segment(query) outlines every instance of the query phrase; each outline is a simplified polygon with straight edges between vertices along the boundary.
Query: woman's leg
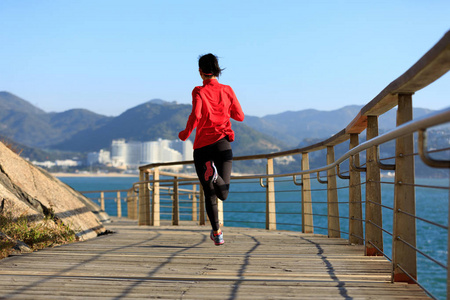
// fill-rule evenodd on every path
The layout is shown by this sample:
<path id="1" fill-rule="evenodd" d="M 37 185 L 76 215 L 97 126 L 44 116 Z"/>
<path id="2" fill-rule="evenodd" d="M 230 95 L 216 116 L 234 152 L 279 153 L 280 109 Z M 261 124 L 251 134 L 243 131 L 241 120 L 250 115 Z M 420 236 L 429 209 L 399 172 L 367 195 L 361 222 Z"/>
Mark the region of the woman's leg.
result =
<path id="1" fill-rule="evenodd" d="M 230 181 L 232 168 L 232 161 L 233 157 L 231 145 L 229 141 L 225 139 L 223 139 L 214 144 L 216 147 L 214 154 L 213 160 L 218 172 L 218 176 L 215 182 L 213 182 L 213 185 L 216 196 L 223 201 L 227 199 L 230 185 Z"/>
<path id="2" fill-rule="evenodd" d="M 211 145 L 194 150 L 194 162 L 197 174 L 203 188 L 205 196 L 205 207 L 214 232 L 219 230 L 219 223 L 217 205 L 217 196 L 222 200 L 226 200 L 229 190 L 233 155 L 230 142 L 224 138 Z M 218 175 L 215 181 L 212 180 L 213 176 L 209 174 L 211 170 L 210 162 L 213 162 L 217 170 Z M 205 173 L 208 173 L 206 177 L 205 179 Z"/>
<path id="3" fill-rule="evenodd" d="M 209 146 L 202 148 L 194 150 L 194 161 L 195 167 L 199 180 L 202 185 L 205 197 L 205 208 L 213 230 L 218 232 L 219 228 L 219 222 L 217 204 L 217 200 L 214 189 L 212 181 L 210 179 L 209 181 L 205 180 L 206 163 L 212 160 L 212 154 L 210 150 L 212 150 Z"/>

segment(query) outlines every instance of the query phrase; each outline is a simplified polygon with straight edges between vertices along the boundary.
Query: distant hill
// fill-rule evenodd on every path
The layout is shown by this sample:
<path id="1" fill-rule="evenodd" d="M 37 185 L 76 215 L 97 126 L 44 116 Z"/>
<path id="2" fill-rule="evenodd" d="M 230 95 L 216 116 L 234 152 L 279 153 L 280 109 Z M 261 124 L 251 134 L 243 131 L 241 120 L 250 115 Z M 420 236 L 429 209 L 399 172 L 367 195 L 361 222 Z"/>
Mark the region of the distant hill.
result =
<path id="1" fill-rule="evenodd" d="M 83 109 L 74 109 L 59 113 L 47 113 L 19 97 L 7 92 L 0 92 L 0 134 L 9 138 L 20 144 L 35 148 L 79 152 L 96 151 L 110 146 L 113 139 L 123 138 L 129 141 L 151 141 L 159 138 L 168 139 L 177 139 L 179 131 L 183 129 L 193 106 L 155 99 L 129 109 L 117 117 L 108 117 Z M 353 105 L 330 111 L 322 111 L 311 109 L 299 111 L 289 111 L 262 117 L 246 116 L 243 123 L 233 121 L 233 128 L 236 132 L 236 140 L 234 144 L 235 155 L 257 154 L 295 148 L 311 139 L 322 140 L 329 137 L 347 126 L 360 110 L 362 106 Z M 380 132 L 385 131 L 395 127 L 396 110 L 392 110 L 380 117 Z M 427 109 L 415 108 L 413 116 L 418 117 L 431 112 Z"/>
<path id="2" fill-rule="evenodd" d="M 305 139 L 312 138 L 322 140 L 329 137 L 343 129 L 352 121 L 362 108 L 362 106 L 350 105 L 337 110 L 327 111 L 321 111 L 310 109 L 299 111 L 289 111 L 278 114 L 265 116 L 261 118 L 255 117 L 246 117 L 244 123 L 258 131 L 263 132 L 271 136 L 275 136 L 290 147 L 296 147 Z M 396 110 L 392 110 L 380 117 L 379 130 L 384 131 L 394 128 L 396 123 Z M 419 108 L 414 108 L 414 118 L 419 117 L 432 112 L 431 110 Z"/>
<path id="3" fill-rule="evenodd" d="M 2 91 L 0 91 L 0 112 L 5 111 L 12 111 L 21 112 L 27 114 L 44 114 L 46 113 L 42 110 L 36 107 L 25 100 L 20 98 L 15 95 L 8 92 Z"/>
<path id="4" fill-rule="evenodd" d="M 107 117 L 82 109 L 75 109 L 60 113 L 48 113 L 38 110 L 33 110 L 31 104 L 20 98 L 6 92 L 2 92 L 0 99 L 0 133 L 19 143 L 32 147 L 53 149 L 79 152 L 96 151 L 110 146 L 113 139 L 123 138 L 129 141 L 151 141 L 159 138 L 168 139 L 177 139 L 179 130 L 184 129 L 188 116 L 192 109 L 191 105 L 181 104 L 155 99 L 129 109 L 117 117 Z M 235 143 L 235 154 L 239 155 L 277 151 L 287 147 L 284 143 L 271 136 L 259 132 L 242 123 L 233 122 L 233 128 L 239 133 Z"/>
<path id="5" fill-rule="evenodd" d="M 103 125 L 108 122 L 111 118 L 94 113 L 84 109 L 74 109 L 59 113 L 47 113 L 34 106 L 25 100 L 7 92 L 0 92 L 0 134 L 8 137 L 16 142 L 32 147 L 45 148 L 49 148 L 53 145 L 61 142 L 79 132 L 88 128 L 96 128 Z"/>
<path id="6" fill-rule="evenodd" d="M 128 110 L 122 114 L 114 118 L 102 127 L 95 128 L 91 128 L 78 132 L 77 134 L 61 143 L 53 145 L 53 148 L 62 150 L 83 151 L 92 151 L 109 147 L 113 139 L 117 139 L 124 138 L 128 141 L 151 141 L 159 138 L 168 139 L 178 139 L 178 132 L 184 129 L 189 115 L 192 109 L 191 105 L 154 101 L 153 100 Z M 268 135 L 263 134 L 243 124 L 237 122 L 233 122 L 233 128 L 237 134 L 237 138 L 235 142 L 235 153 L 241 155 L 252 153 L 264 153 L 270 151 L 278 151 L 287 146 Z M 193 140 L 194 134 L 189 137 Z"/>

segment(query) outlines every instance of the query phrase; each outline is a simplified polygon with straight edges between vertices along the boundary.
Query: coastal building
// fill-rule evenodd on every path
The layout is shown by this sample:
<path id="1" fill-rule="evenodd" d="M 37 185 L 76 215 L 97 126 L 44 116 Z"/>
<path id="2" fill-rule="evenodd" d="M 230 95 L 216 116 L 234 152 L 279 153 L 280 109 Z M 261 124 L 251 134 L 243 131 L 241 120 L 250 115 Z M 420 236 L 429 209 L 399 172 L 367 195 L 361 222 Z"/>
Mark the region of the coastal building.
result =
<path id="1" fill-rule="evenodd" d="M 111 149 L 111 161 L 113 166 L 116 167 L 121 167 L 126 165 L 125 158 L 126 160 L 127 146 L 125 140 L 126 139 L 121 139 L 117 140 L 113 140 L 112 142 Z"/>
<path id="2" fill-rule="evenodd" d="M 109 151 L 102 149 L 98 152 L 92 152 L 88 153 L 87 158 L 87 165 L 90 166 L 99 164 L 102 165 L 107 165 L 111 163 L 111 155 L 110 151 Z"/>
<path id="3" fill-rule="evenodd" d="M 136 168 L 140 165 L 162 162 L 168 162 L 186 160 L 193 160 L 193 145 L 191 141 L 184 142 L 177 140 L 158 139 L 157 141 L 138 142 L 134 141 L 126 142 L 124 138 L 117 140 L 113 140 L 111 146 L 111 166 L 131 169 Z M 90 158 L 95 159 L 94 153 Z"/>

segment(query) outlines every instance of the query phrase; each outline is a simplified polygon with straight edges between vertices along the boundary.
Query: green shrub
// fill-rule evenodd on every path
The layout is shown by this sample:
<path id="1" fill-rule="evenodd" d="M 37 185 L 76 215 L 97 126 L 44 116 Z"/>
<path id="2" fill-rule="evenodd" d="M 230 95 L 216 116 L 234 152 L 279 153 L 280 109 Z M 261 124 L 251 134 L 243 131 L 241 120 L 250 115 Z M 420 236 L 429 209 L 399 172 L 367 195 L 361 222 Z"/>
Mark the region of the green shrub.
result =
<path id="1" fill-rule="evenodd" d="M 49 217 L 38 223 L 34 222 L 30 222 L 25 215 L 15 219 L 9 214 L 0 214 L 0 232 L 1 232 L 13 239 L 22 241 L 28 245 L 31 249 L 35 250 L 73 242 L 77 239 L 74 231 L 61 222 L 55 222 Z M 6 257 L 13 251 L 13 247 L 15 243 L 7 239 L 0 238 L 0 259 Z"/>

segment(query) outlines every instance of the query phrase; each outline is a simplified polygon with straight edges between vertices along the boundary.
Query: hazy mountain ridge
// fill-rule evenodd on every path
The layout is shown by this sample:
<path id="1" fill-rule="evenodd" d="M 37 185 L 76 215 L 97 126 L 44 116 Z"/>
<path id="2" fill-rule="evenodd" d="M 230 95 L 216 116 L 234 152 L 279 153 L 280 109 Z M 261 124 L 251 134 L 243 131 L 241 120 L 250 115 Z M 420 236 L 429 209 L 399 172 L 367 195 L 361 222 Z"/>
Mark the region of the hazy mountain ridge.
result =
<path id="1" fill-rule="evenodd" d="M 276 137 L 285 143 L 291 148 L 296 147 L 305 139 L 312 138 L 322 140 L 327 138 L 345 128 L 357 115 L 363 106 L 355 105 L 350 105 L 339 109 L 330 111 L 321 111 L 313 109 L 309 109 L 300 111 L 289 111 L 277 114 L 264 116 L 260 118 L 256 117 L 250 117 L 245 119 L 244 123 L 257 130 Z M 386 131 L 395 127 L 396 121 L 396 110 L 392 110 L 381 116 L 380 115 L 379 131 Z M 414 117 L 416 118 L 430 113 L 432 110 L 420 108 L 414 108 Z"/>
<path id="2" fill-rule="evenodd" d="M 95 113 L 85 109 L 73 109 L 59 113 L 47 113 L 35 107 L 27 101 L 7 92 L 0 92 L 0 133 L 19 143 L 36 148 L 44 148 L 68 151 L 87 152 L 109 147 L 113 139 L 125 138 L 127 140 L 146 141 L 155 140 L 159 138 L 170 139 L 177 139 L 179 130 L 184 129 L 188 116 L 191 111 L 192 105 L 164 101 L 160 99 L 154 99 L 129 109 L 116 117 L 109 117 Z M 325 139 L 346 127 L 358 113 L 362 106 L 350 105 L 336 110 L 328 111 L 321 111 L 313 109 L 298 111 L 287 111 L 282 113 L 258 117 L 247 115 L 243 123 L 233 121 L 233 128 L 236 132 L 236 140 L 234 144 L 235 154 L 242 155 L 265 153 L 298 147 L 308 139 Z M 381 132 L 395 127 L 396 112 L 393 110 L 380 117 L 379 127 Z M 415 108 L 413 116 L 417 117 L 432 112 L 427 109 Z"/>
<path id="3" fill-rule="evenodd" d="M 123 138 L 127 140 L 146 141 L 155 140 L 159 138 L 168 139 L 178 139 L 178 134 L 185 126 L 192 107 L 191 105 L 168 102 L 159 99 L 155 99 L 129 109 L 117 117 L 108 117 L 83 109 L 74 109 L 59 113 L 46 113 L 40 110 L 33 110 L 30 103 L 7 92 L 1 92 L 0 97 L 0 133 L 18 143 L 32 147 L 81 152 L 94 151 L 109 147 L 113 139 Z M 287 145 L 270 136 L 256 131 L 245 124 L 233 122 L 233 127 L 239 135 L 235 142 L 238 155 L 245 153 L 263 153 L 273 151 L 279 151 Z M 191 139 L 195 138 L 193 133 Z"/>
<path id="4" fill-rule="evenodd" d="M 0 133 L 12 139 L 16 142 L 32 147 L 45 148 L 49 148 L 53 145 L 62 141 L 82 130 L 89 128 L 95 128 L 103 125 L 108 122 L 111 118 L 97 114 L 85 109 L 73 109 L 59 113 L 47 113 L 31 104 L 25 100 L 7 92 L 0 92 Z"/>

